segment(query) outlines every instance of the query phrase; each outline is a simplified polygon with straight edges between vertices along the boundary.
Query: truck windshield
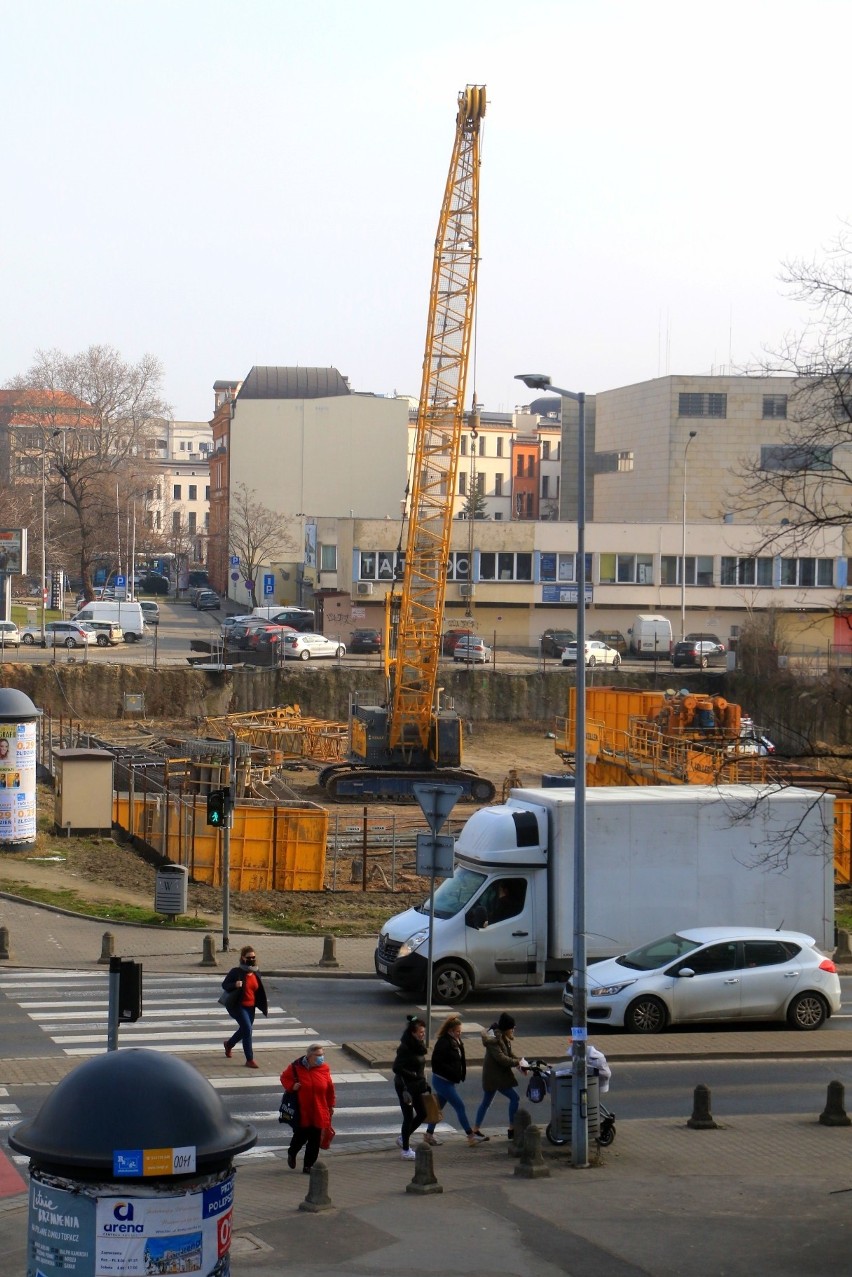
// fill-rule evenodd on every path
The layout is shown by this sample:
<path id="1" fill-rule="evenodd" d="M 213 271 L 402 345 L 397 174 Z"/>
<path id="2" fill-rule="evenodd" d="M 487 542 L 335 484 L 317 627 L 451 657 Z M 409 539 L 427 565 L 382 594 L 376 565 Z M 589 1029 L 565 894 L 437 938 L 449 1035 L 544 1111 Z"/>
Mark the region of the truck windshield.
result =
<path id="1" fill-rule="evenodd" d="M 453 917 L 465 908 L 484 882 L 487 875 L 462 868 L 457 868 L 452 878 L 446 879 L 436 890 L 434 900 L 435 917 L 446 919 Z M 429 899 L 417 910 L 425 915 L 429 912 Z"/>

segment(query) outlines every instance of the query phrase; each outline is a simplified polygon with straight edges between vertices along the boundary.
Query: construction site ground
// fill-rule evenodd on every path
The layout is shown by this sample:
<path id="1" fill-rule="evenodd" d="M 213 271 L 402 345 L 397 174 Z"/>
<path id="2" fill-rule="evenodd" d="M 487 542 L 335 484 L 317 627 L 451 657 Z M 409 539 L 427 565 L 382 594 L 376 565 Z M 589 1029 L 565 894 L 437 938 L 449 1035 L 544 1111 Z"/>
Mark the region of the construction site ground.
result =
<path id="1" fill-rule="evenodd" d="M 107 836 L 70 838 L 52 833 L 53 795 L 49 787 L 40 786 L 39 837 L 36 846 L 22 852 L 0 852 L 0 891 L 16 894 L 16 887 L 41 888 L 57 895 L 53 902 L 84 913 L 86 902 L 115 903 L 151 908 L 154 897 L 155 866 L 132 847 Z M 392 913 L 405 906 L 408 893 L 414 901 L 422 899 L 428 883 L 414 874 L 408 857 L 402 857 L 396 873 L 396 893 L 385 890 L 386 874 L 371 874 L 366 895 L 349 862 L 336 873 L 332 892 L 329 863 L 324 892 L 259 892 L 231 896 L 232 925 L 257 929 L 265 924 L 279 930 L 306 933 L 352 935 L 372 933 Z M 465 739 L 465 764 L 494 782 L 498 799 L 513 768 L 521 785 L 540 784 L 542 774 L 563 770 L 547 728 L 544 724 L 475 725 Z M 364 804 L 327 803 L 317 780 L 318 766 L 305 762 L 283 774 L 294 796 L 329 807 L 330 818 L 354 827 L 363 820 Z M 86 726 L 105 738 L 137 743 L 145 733 L 149 742 L 175 731 L 176 723 L 148 723 L 144 734 L 137 722 L 132 728 L 113 722 Z M 221 915 L 221 889 L 190 882 L 188 917 L 204 925 Z M 369 819 L 425 824 L 417 806 L 370 804 Z M 453 815 L 464 819 L 476 806 L 459 804 Z"/>

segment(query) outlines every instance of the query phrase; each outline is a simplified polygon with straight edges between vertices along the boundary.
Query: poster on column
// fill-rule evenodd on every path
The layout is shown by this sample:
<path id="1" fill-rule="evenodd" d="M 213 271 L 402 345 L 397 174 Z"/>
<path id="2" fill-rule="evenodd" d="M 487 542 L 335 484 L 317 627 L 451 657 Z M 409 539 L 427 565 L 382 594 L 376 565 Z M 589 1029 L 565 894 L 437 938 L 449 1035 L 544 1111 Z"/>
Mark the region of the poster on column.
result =
<path id="1" fill-rule="evenodd" d="M 2 722 L 0 726 L 0 844 L 7 842 L 34 841 L 36 836 L 36 738 L 37 724 L 33 722 L 26 723 Z"/>
<path id="2" fill-rule="evenodd" d="M 188 1192 L 183 1195 L 102 1197 L 98 1200 L 96 1228 L 96 1272 L 99 1277 L 155 1277 L 160 1274 L 195 1274 L 201 1277 L 230 1277 L 230 1244 L 234 1181 L 232 1175 L 212 1187 Z"/>
<path id="3" fill-rule="evenodd" d="M 92 1198 L 32 1179 L 30 1189 L 29 1233 L 26 1277 L 88 1277 L 93 1272 L 92 1265 L 94 1249 L 95 1204 Z"/>

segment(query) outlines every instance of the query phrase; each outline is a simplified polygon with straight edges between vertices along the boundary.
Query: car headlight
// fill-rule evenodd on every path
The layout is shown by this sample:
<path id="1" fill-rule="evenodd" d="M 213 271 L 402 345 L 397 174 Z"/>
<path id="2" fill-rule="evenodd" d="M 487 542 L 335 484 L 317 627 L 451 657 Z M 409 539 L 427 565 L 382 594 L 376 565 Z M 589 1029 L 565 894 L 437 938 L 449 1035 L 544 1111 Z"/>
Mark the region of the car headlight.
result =
<path id="1" fill-rule="evenodd" d="M 597 987 L 589 990 L 589 997 L 599 997 L 614 996 L 635 983 L 635 980 L 630 980 L 621 983 L 608 986 Z"/>
<path id="2" fill-rule="evenodd" d="M 405 942 L 401 946 L 398 953 L 398 957 L 402 958 L 410 955 L 422 944 L 428 939 L 428 930 L 422 930 L 415 933 Z"/>

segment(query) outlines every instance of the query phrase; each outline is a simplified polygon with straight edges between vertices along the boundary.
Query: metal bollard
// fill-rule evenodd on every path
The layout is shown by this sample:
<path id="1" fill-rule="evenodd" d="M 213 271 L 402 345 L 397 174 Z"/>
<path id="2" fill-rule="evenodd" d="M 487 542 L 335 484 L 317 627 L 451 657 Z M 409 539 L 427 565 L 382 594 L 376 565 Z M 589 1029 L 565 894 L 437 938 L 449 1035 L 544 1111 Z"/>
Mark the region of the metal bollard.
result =
<path id="1" fill-rule="evenodd" d="M 203 939 L 203 946 L 202 959 L 200 965 L 204 967 L 217 967 L 215 937 L 208 933 Z"/>
<path id="2" fill-rule="evenodd" d="M 551 1172 L 544 1162 L 541 1149 L 541 1131 L 536 1125 L 531 1123 L 525 1130 L 523 1150 L 519 1164 L 514 1169 L 514 1174 L 521 1177 L 532 1178 L 541 1178 L 550 1177 Z"/>
<path id="3" fill-rule="evenodd" d="M 424 1144 L 416 1148 L 414 1177 L 410 1183 L 406 1185 L 406 1192 L 419 1195 L 442 1193 L 444 1188 L 438 1182 L 434 1173 L 433 1164 L 433 1150 L 430 1145 Z"/>
<path id="4" fill-rule="evenodd" d="M 713 1118 L 711 1110 L 711 1094 L 709 1088 L 704 1085 L 700 1084 L 694 1088 L 694 1103 L 692 1116 L 687 1120 L 687 1126 L 692 1129 L 718 1129 L 718 1125 Z"/>
<path id="5" fill-rule="evenodd" d="M 5 925 L 0 928 L 0 959 L 10 959 L 9 936 L 9 931 Z"/>
<path id="6" fill-rule="evenodd" d="M 828 1126 L 852 1126 L 852 1121 L 845 1112 L 845 1092 L 844 1085 L 839 1081 L 835 1080 L 828 1084 L 827 1090 L 826 1107 L 819 1117 L 819 1123 Z"/>
<path id="7" fill-rule="evenodd" d="M 299 1205 L 298 1210 L 312 1213 L 318 1213 L 332 1208 L 333 1204 L 328 1193 L 328 1170 L 324 1162 L 318 1161 L 310 1169 L 310 1175 L 309 1190 L 305 1198 Z"/>
<path id="8" fill-rule="evenodd" d="M 340 964 L 336 956 L 336 938 L 332 936 L 325 936 L 323 943 L 323 953 L 318 965 L 322 968 L 339 968 Z"/>
<path id="9" fill-rule="evenodd" d="M 98 960 L 98 964 L 109 964 L 110 960 L 115 956 L 115 941 L 113 933 L 109 932 L 104 932 L 102 938 L 102 947 L 101 954 Z"/>
<path id="10" fill-rule="evenodd" d="M 532 1124 L 531 1112 L 520 1106 L 516 1113 L 514 1123 L 514 1138 L 508 1142 L 508 1156 L 521 1158 L 523 1155 L 525 1133 Z"/>

